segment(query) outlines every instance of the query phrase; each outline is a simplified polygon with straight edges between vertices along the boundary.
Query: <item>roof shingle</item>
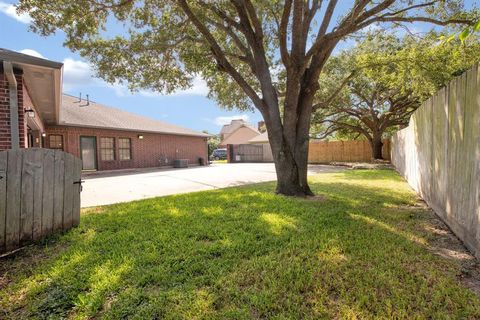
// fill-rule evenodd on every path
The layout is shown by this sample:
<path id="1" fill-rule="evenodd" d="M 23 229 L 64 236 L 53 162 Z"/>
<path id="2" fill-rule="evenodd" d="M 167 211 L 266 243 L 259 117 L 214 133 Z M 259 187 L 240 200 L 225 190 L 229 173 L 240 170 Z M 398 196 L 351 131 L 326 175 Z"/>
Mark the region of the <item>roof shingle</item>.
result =
<path id="1" fill-rule="evenodd" d="M 60 118 L 59 125 L 101 128 L 125 130 L 129 131 L 150 132 L 180 135 L 196 136 L 205 137 L 209 137 L 209 135 L 204 133 L 181 127 L 164 122 L 110 107 L 91 101 L 88 106 L 79 106 L 84 105 L 88 102 L 84 99 L 79 103 L 79 98 L 64 94 L 62 98 L 62 106 L 60 110 Z"/>

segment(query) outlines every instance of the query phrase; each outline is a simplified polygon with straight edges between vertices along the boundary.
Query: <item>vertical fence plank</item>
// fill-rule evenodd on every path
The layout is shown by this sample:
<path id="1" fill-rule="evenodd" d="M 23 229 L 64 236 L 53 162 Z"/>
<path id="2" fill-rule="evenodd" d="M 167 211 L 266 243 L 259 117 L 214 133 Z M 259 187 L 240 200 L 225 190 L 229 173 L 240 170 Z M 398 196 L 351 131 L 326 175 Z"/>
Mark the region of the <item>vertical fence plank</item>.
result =
<path id="1" fill-rule="evenodd" d="M 63 229 L 63 221 L 64 199 L 64 186 L 65 166 L 64 153 L 59 150 L 55 150 L 54 155 L 54 183 L 53 187 L 54 191 L 54 207 L 53 230 L 59 230 Z"/>
<path id="2" fill-rule="evenodd" d="M 463 203 L 466 197 L 464 185 L 466 173 L 465 166 L 465 123 L 465 100 L 466 96 L 465 92 L 466 86 L 466 75 L 464 72 L 457 80 L 457 94 L 455 108 L 455 114 L 457 126 L 457 149 L 455 153 L 455 159 L 452 164 L 455 169 L 455 178 L 454 182 L 456 193 L 453 204 L 454 204 L 454 210 L 455 216 L 458 216 L 460 225 L 464 225 L 466 222 L 466 212 L 463 211 Z"/>
<path id="3" fill-rule="evenodd" d="M 63 213 L 63 229 L 66 230 L 72 227 L 73 221 L 72 222 L 73 205 L 74 179 L 74 157 L 70 154 L 65 154 L 64 163 L 64 187 L 63 208 L 64 206 Z"/>
<path id="4" fill-rule="evenodd" d="M 8 152 L 3 150 L 0 154 L 0 252 L 5 251 L 6 220 L 6 210 L 7 178 L 7 174 Z"/>
<path id="5" fill-rule="evenodd" d="M 80 200 L 81 184 L 77 182 L 74 186 L 73 199 L 72 226 L 78 226 L 80 219 Z M 80 159 L 76 158 L 75 157 L 74 166 L 74 175 L 73 177 L 74 181 L 80 181 L 81 177 L 82 163 Z"/>
<path id="6" fill-rule="evenodd" d="M 22 244 L 32 240 L 33 228 L 33 210 L 34 188 L 34 170 L 35 166 L 34 151 L 36 150 L 25 150 L 23 153 L 22 180 L 21 183 L 21 200 L 20 223 L 20 243 Z"/>
<path id="7" fill-rule="evenodd" d="M 54 150 L 45 150 L 43 161 L 43 183 L 42 222 L 42 234 L 46 234 L 51 232 L 53 228 L 53 212 L 54 190 L 53 186 L 54 180 Z"/>
<path id="8" fill-rule="evenodd" d="M 42 234 L 42 220 L 43 198 L 43 173 L 44 153 L 45 153 L 43 149 L 37 149 L 34 155 L 34 160 L 35 164 L 34 171 L 34 181 L 33 185 L 34 189 L 33 200 L 33 227 L 32 234 L 33 240 L 39 239 Z"/>
<path id="9" fill-rule="evenodd" d="M 480 138 L 477 138 L 474 146 L 475 164 L 474 178 L 473 181 L 476 181 L 475 190 L 476 188 L 475 197 L 476 200 L 475 205 L 476 211 L 477 221 L 477 225 L 476 238 L 479 239 L 480 237 L 480 183 L 477 182 L 480 180 Z M 475 107 L 476 105 L 475 120 L 478 134 L 480 137 L 480 74 L 480 67 L 478 63 L 476 66 L 476 88 L 474 93 L 475 97 Z"/>
<path id="10" fill-rule="evenodd" d="M 477 238 L 478 223 L 479 219 L 478 214 L 473 214 L 476 210 L 476 187 L 480 181 L 475 179 L 476 163 L 479 159 L 477 159 L 476 148 L 477 141 L 479 140 L 480 134 L 479 122 L 478 118 L 479 114 L 479 105 L 476 104 L 476 98 L 478 89 L 476 80 L 477 72 L 477 65 L 474 68 L 466 72 L 466 87 L 465 106 L 464 111 L 465 115 L 464 156 L 465 179 L 464 183 L 465 193 L 464 201 L 462 204 L 462 209 L 466 214 L 466 225 L 473 239 Z"/>
<path id="11" fill-rule="evenodd" d="M 6 248 L 7 250 L 18 247 L 20 238 L 20 217 L 21 203 L 20 199 L 21 193 L 21 181 L 22 177 L 21 173 L 22 167 L 22 154 L 20 150 L 9 150 L 8 160 L 7 183 L 7 200 L 8 198 L 6 209 Z"/>

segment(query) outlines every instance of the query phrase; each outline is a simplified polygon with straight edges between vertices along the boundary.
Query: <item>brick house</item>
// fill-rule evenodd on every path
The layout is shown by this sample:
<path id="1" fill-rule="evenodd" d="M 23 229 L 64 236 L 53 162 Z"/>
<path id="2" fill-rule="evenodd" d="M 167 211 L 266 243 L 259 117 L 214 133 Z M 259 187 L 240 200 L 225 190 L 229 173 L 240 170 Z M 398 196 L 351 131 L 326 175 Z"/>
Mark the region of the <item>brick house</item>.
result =
<path id="1" fill-rule="evenodd" d="M 188 159 L 190 164 L 195 165 L 200 163 L 200 158 L 207 159 L 207 134 L 202 133 L 124 111 L 84 99 L 62 94 L 62 64 L 0 48 L 0 150 L 35 147 L 61 149 L 83 159 L 83 170 L 105 170 L 167 166 L 172 165 L 174 159 Z"/>

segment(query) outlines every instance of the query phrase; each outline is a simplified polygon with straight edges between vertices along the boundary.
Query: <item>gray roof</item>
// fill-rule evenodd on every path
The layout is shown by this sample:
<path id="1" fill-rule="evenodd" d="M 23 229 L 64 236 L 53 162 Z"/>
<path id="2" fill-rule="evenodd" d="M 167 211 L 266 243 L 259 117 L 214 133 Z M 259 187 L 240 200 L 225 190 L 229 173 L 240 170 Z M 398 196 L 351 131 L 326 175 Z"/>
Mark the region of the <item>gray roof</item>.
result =
<path id="1" fill-rule="evenodd" d="M 210 135 L 174 125 L 161 121 L 142 116 L 107 106 L 91 101 L 88 106 L 80 106 L 88 103 L 84 98 L 79 104 L 79 98 L 64 94 L 62 98 L 62 106 L 60 112 L 60 118 L 59 125 L 86 127 L 109 129 L 113 129 L 142 132 L 150 132 L 180 135 L 196 136 L 205 137 L 209 137 Z"/>

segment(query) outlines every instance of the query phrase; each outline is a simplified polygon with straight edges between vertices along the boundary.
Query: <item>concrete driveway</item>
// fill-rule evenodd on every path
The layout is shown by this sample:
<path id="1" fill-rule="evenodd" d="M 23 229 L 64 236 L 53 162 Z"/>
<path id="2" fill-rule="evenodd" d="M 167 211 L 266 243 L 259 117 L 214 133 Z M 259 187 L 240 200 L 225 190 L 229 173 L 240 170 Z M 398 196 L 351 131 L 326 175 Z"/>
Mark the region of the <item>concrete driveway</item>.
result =
<path id="1" fill-rule="evenodd" d="M 83 190 L 81 196 L 81 206 L 86 207 L 110 204 L 161 196 L 221 188 L 268 181 L 274 181 L 276 177 L 273 163 L 241 163 L 237 164 L 213 164 L 207 167 L 196 167 L 185 169 L 156 169 L 115 172 L 101 172 L 84 176 Z M 311 165 L 308 173 L 330 172 L 343 170 L 339 167 L 319 165 Z"/>

